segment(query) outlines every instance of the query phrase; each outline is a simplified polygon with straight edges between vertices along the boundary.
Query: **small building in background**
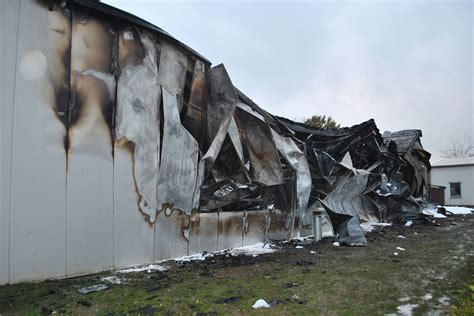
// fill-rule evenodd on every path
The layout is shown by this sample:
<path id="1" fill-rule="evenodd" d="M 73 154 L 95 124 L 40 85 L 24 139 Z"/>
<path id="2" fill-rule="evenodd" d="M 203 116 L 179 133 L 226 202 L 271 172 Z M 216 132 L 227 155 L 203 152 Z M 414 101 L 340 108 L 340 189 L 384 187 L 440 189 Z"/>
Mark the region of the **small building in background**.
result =
<path id="1" fill-rule="evenodd" d="M 470 206 L 474 206 L 474 157 L 466 157 L 464 158 L 444 158 L 432 163 L 431 176 L 431 183 L 432 187 L 445 187 L 444 194 L 444 205 Z M 439 203 L 436 199 L 435 202 Z"/>

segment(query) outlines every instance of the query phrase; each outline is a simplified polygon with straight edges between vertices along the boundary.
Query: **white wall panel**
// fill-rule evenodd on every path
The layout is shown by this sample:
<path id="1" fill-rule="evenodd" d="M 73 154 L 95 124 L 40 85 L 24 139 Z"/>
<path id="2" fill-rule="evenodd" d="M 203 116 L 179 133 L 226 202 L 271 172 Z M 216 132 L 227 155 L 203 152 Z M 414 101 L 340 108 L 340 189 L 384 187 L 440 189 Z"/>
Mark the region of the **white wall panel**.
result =
<path id="1" fill-rule="evenodd" d="M 67 13 L 58 11 L 57 6 L 51 13 L 45 6 L 33 1 L 21 1 L 19 28 L 13 130 L 11 200 L 10 274 L 10 282 L 65 276 L 66 233 L 65 229 L 66 211 L 66 161 L 64 145 L 65 128 L 60 119 L 63 112 L 57 109 L 65 107 L 64 99 L 58 98 L 56 94 L 64 89 L 66 73 L 63 56 L 67 53 L 69 30 Z"/>
<path id="2" fill-rule="evenodd" d="M 431 168 L 431 184 L 445 186 L 445 205 L 474 205 L 474 165 L 469 166 L 459 166 L 443 167 Z M 455 182 L 461 182 L 461 198 L 450 198 L 450 184 Z"/>
<path id="3" fill-rule="evenodd" d="M 14 95 L 17 44 L 20 1 L 0 1 L 0 46 L 2 71 L 0 73 L 0 94 L 3 96 L 0 99 L 0 284 L 4 284 L 9 282 L 9 255 L 10 233 L 10 206 L 11 156 Z"/>
<path id="4" fill-rule="evenodd" d="M 116 35 L 113 22 L 108 22 L 104 17 L 92 15 L 91 11 L 76 7 L 74 11 L 72 29 L 71 68 L 72 77 L 71 88 L 71 106 L 70 111 L 67 183 L 67 273 L 70 275 L 104 270 L 113 266 L 113 150 L 111 132 L 112 111 L 115 95 L 114 69 L 116 61 L 112 54 L 116 44 Z"/>

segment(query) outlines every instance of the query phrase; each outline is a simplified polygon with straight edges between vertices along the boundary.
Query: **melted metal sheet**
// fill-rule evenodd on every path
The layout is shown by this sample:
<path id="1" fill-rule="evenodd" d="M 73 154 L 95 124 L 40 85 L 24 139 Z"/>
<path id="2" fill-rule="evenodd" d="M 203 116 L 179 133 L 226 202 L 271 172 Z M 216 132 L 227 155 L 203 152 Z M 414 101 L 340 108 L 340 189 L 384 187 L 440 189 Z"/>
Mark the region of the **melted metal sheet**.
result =
<path id="1" fill-rule="evenodd" d="M 311 186 L 312 182 L 308 163 L 303 153 L 296 145 L 290 137 L 281 136 L 273 130 L 271 130 L 276 145 L 279 151 L 283 156 L 291 165 L 296 171 L 296 215 L 299 219 L 299 223 L 301 223 L 305 215 L 305 211 L 308 205 L 308 201 L 310 196 Z"/>
<path id="2" fill-rule="evenodd" d="M 160 131 L 159 126 L 159 102 L 161 94 L 158 83 L 157 51 L 155 47 L 153 37 L 135 30 L 124 30 L 120 35 L 119 58 L 121 63 L 117 91 L 116 139 L 118 143 L 129 141 L 134 143 L 133 162 L 135 182 L 140 196 L 139 206 L 142 213 L 153 223 L 157 207 L 156 199 L 157 193 L 157 179 L 158 175 Z"/>
<path id="3" fill-rule="evenodd" d="M 159 209 L 163 209 L 164 204 L 171 204 L 175 208 L 179 209 L 190 215 L 193 208 L 193 195 L 195 190 L 198 173 L 198 157 L 199 149 L 198 144 L 191 134 L 181 125 L 176 97 L 162 87 L 163 107 L 164 124 L 163 129 L 163 137 L 161 163 L 158 180 L 157 197 L 157 204 Z"/>

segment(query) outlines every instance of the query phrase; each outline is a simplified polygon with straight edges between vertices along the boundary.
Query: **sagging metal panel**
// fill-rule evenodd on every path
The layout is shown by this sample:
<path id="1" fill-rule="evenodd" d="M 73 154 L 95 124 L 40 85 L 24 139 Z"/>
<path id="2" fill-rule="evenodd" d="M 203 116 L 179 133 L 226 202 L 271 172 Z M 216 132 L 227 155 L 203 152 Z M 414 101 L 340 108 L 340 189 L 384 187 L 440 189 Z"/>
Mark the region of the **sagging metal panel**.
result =
<path id="1" fill-rule="evenodd" d="M 113 145 L 112 138 L 113 112 L 116 91 L 115 72 L 117 61 L 117 29 L 116 20 L 101 16 L 86 8 L 78 6 L 74 8 L 72 23 L 71 64 L 71 97 L 68 126 L 67 198 L 67 274 L 74 274 L 104 270 L 113 266 Z"/>
<path id="2" fill-rule="evenodd" d="M 283 173 L 279 157 L 269 126 L 262 120 L 239 107 L 236 109 L 234 117 L 239 128 L 245 135 L 245 143 L 249 154 L 251 170 L 252 180 L 257 183 L 265 185 L 276 185 L 284 183 Z"/>
<path id="3" fill-rule="evenodd" d="M 269 210 L 257 210 L 253 211 L 249 211 L 245 212 L 244 218 L 243 233 L 243 245 L 251 245 L 256 243 L 263 242 L 267 239 L 267 237 L 270 221 L 269 214 Z"/>
<path id="4" fill-rule="evenodd" d="M 10 186 L 11 178 L 11 158 L 13 123 L 15 73 L 16 69 L 17 49 L 17 42 L 10 40 L 18 38 L 18 23 L 20 12 L 20 1 L 0 1 L 0 45 L 2 70 L 0 73 L 0 92 L 2 96 L 0 100 L 0 284 L 4 284 L 9 282 L 10 242 L 10 198 L 11 190 Z"/>
<path id="5" fill-rule="evenodd" d="M 161 94 L 158 83 L 158 68 L 159 52 L 156 47 L 156 38 L 152 35 L 131 25 L 124 24 L 120 27 L 119 32 L 117 99 L 114 154 L 114 266 L 124 266 L 153 261 L 154 237 L 154 230 L 151 223 L 155 221 L 158 174 L 160 132 L 159 105 Z"/>
<path id="6" fill-rule="evenodd" d="M 244 212 L 219 212 L 219 224 L 218 245 L 218 249 L 228 249 L 230 248 L 241 247 L 243 243 L 243 228 Z"/>
<path id="7" fill-rule="evenodd" d="M 228 118 L 232 116 L 238 100 L 237 96 L 235 93 L 233 85 L 227 72 L 224 66 L 221 64 L 210 69 L 207 74 L 207 77 L 209 89 L 209 102 L 207 116 L 208 134 L 209 142 L 213 141 L 222 125 Z"/>
<path id="8" fill-rule="evenodd" d="M 277 148 L 282 155 L 291 165 L 296 171 L 296 216 L 301 224 L 300 225 L 299 229 L 305 216 L 305 211 L 307 208 L 310 195 L 312 182 L 308 163 L 304 154 L 290 137 L 281 136 L 273 130 L 271 130 Z"/>
<path id="9" fill-rule="evenodd" d="M 186 77 L 187 63 L 187 57 L 179 48 L 166 41 L 162 41 L 159 67 L 159 84 L 172 95 L 177 98 L 178 113 L 181 111 L 183 103 L 183 96 Z"/>
<path id="10" fill-rule="evenodd" d="M 10 282 L 15 282 L 64 276 L 66 272 L 66 210 L 66 155 L 64 143 L 66 132 L 63 109 L 67 109 L 69 61 L 69 46 L 70 30 L 68 9 L 54 6 L 54 11 L 50 12 L 38 2 L 30 1 L 21 1 L 19 21 L 17 62 L 15 81 L 15 96 L 13 128 L 11 202 L 10 263 Z"/>
<path id="11" fill-rule="evenodd" d="M 191 81 L 191 85 L 189 93 L 188 100 L 184 100 L 186 104 L 186 112 L 182 120 L 183 125 L 199 143 L 200 150 L 204 153 L 207 149 L 208 142 L 207 137 L 207 127 L 206 123 L 208 99 L 206 79 L 206 70 L 205 65 L 201 61 L 197 60 L 194 66 L 193 75 Z"/>
<path id="12" fill-rule="evenodd" d="M 188 255 L 205 252 L 212 252 L 218 250 L 218 232 L 219 220 L 217 212 L 211 213 L 203 213 L 193 212 L 191 218 L 190 227 L 189 244 L 189 248 Z"/>
<path id="13" fill-rule="evenodd" d="M 188 254 L 189 242 L 190 216 L 183 212 L 182 210 L 174 208 L 170 205 L 167 205 L 160 213 L 158 213 L 155 225 L 155 260 L 174 258 L 185 256 Z"/>
<path id="14" fill-rule="evenodd" d="M 163 210 L 165 205 L 169 204 L 178 209 L 190 215 L 193 208 L 193 196 L 196 184 L 198 172 L 197 170 L 199 149 L 196 141 L 188 131 L 181 125 L 176 97 L 171 94 L 164 88 L 162 88 L 163 108 L 164 121 L 161 162 L 158 179 L 157 198 L 158 209 Z"/>

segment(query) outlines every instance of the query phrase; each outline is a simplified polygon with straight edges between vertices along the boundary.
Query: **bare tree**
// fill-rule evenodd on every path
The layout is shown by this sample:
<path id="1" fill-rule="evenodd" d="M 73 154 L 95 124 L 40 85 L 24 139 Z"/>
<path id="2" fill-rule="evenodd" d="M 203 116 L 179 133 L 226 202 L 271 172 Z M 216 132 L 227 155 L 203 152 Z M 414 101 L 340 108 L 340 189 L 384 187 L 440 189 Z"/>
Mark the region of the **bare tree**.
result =
<path id="1" fill-rule="evenodd" d="M 440 150 L 444 158 L 449 158 L 473 157 L 474 157 L 474 145 L 471 137 L 465 136 L 461 138 L 449 137 L 447 141 L 447 145 Z"/>

